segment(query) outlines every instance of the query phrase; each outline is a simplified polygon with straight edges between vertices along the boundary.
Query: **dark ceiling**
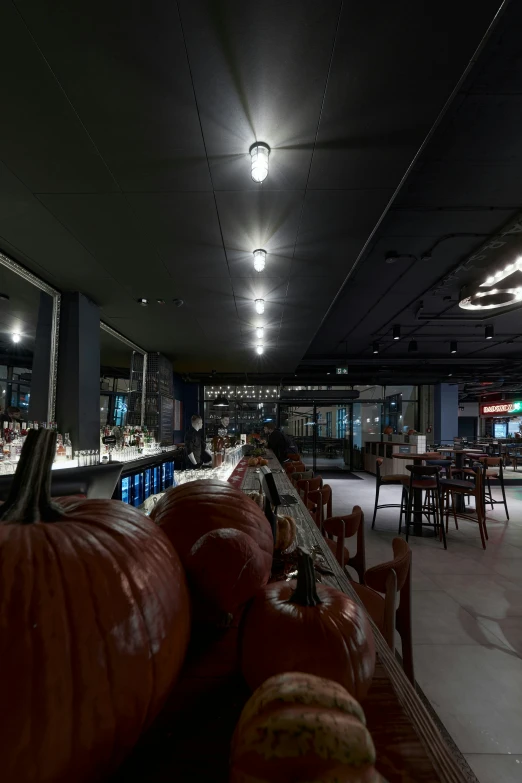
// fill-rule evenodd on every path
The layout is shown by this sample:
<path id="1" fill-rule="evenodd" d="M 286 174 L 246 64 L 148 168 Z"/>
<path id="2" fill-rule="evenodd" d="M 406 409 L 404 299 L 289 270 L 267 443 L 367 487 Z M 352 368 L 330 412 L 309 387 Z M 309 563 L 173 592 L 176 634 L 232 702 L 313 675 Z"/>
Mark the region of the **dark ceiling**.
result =
<path id="1" fill-rule="evenodd" d="M 43 0 L 20 0 L 0 4 L 4 62 L 11 66 L 0 86 L 2 121 L 0 125 L 0 248 L 60 290 L 81 290 L 100 305 L 102 319 L 146 349 L 164 352 L 181 372 L 260 372 L 267 373 L 314 372 L 325 362 L 348 356 L 352 374 L 395 374 L 395 360 L 410 374 L 425 357 L 438 360 L 425 373 L 442 374 L 449 340 L 458 337 L 462 355 L 491 362 L 515 359 L 519 346 L 499 338 L 485 349 L 475 325 L 422 321 L 414 315 L 422 298 L 424 315 L 438 313 L 455 304 L 429 293 L 435 282 L 522 207 L 520 58 L 517 36 L 522 21 L 520 4 L 512 3 L 480 47 L 502 2 L 495 0 L 426 3 L 295 0 L 269 2 L 181 0 L 91 2 L 87 5 Z M 272 146 L 269 177 L 262 186 L 251 181 L 248 149 L 256 138 Z M 391 346 L 388 330 L 397 321 L 419 341 L 419 358 L 413 363 L 404 342 Z M 432 261 L 400 260 L 388 266 L 383 257 L 388 249 L 417 257 L 432 246 Z M 516 315 L 494 319 L 498 335 L 509 340 L 516 331 Z M 478 60 L 454 97 L 438 129 L 434 125 L 479 47 Z M 349 275 L 413 161 L 415 165 L 353 272 Z M 257 246 L 268 250 L 266 271 L 254 274 L 251 253 Z M 256 357 L 254 326 L 265 323 L 265 354 Z M 253 300 L 261 295 L 266 301 L 265 316 L 256 317 Z M 382 353 L 375 358 L 368 349 L 373 338 L 382 341 Z M 137 297 L 148 297 L 149 307 L 136 305 Z M 348 274 L 348 282 L 329 311 Z M 457 284 L 445 294 L 456 297 Z M 174 297 L 186 303 L 177 309 Z"/>

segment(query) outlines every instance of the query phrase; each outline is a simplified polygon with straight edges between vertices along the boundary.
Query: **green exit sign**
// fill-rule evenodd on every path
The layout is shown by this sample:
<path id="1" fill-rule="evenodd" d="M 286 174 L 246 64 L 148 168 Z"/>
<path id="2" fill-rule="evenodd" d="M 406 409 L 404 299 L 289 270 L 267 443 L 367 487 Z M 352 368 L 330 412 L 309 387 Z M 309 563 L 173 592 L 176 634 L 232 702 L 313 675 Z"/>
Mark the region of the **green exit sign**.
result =
<path id="1" fill-rule="evenodd" d="M 348 373 L 348 367 L 336 367 L 336 374 L 339 375 L 347 375 Z"/>

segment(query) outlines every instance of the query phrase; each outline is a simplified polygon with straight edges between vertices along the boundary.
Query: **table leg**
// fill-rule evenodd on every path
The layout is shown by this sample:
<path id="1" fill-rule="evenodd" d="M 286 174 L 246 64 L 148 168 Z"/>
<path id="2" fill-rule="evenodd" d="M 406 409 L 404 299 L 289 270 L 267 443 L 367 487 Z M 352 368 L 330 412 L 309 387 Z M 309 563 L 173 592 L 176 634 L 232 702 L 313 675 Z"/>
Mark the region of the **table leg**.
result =
<path id="1" fill-rule="evenodd" d="M 423 536 L 422 517 L 422 490 L 418 489 L 414 489 L 414 507 L 413 522 L 414 520 L 413 529 L 413 534 L 419 536 Z"/>
<path id="2" fill-rule="evenodd" d="M 465 500 L 464 496 L 460 493 L 454 493 L 455 500 L 456 504 L 456 509 L 457 513 L 465 513 Z M 456 468 L 461 470 L 464 466 L 464 454 L 460 453 L 455 453 L 456 461 Z M 461 478 L 465 478 L 463 474 L 461 474 Z"/>

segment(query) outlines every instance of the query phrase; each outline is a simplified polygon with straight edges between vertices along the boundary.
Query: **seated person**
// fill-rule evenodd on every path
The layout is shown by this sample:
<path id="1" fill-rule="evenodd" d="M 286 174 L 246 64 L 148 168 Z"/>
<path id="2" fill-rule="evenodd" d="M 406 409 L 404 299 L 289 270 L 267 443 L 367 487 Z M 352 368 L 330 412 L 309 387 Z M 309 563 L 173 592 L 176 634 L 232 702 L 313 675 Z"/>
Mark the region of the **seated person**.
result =
<path id="1" fill-rule="evenodd" d="M 276 457 L 281 464 L 287 460 L 287 452 L 288 448 L 284 434 L 278 429 L 274 423 L 270 423 L 265 426 L 265 431 L 268 436 L 267 444 L 269 449 L 273 451 Z"/>

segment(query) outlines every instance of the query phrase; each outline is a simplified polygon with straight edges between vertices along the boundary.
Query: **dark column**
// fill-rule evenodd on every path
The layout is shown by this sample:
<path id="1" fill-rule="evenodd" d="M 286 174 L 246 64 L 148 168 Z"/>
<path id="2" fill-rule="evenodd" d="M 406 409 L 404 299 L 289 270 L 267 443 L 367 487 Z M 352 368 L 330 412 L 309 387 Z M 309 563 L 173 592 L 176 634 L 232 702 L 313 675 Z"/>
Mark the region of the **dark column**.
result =
<path id="1" fill-rule="evenodd" d="M 61 304 L 56 415 L 59 431 L 70 433 L 74 450 L 83 449 L 99 449 L 100 409 L 100 319 L 99 308 L 80 292 L 63 294 Z"/>
<path id="2" fill-rule="evenodd" d="M 40 295 L 34 354 L 32 368 L 30 405 L 28 416 L 29 421 L 48 422 L 49 398 L 49 382 L 51 371 L 50 361 L 51 357 L 53 298 L 48 294 L 42 291 Z"/>
<path id="3" fill-rule="evenodd" d="M 434 439 L 436 443 L 447 444 L 452 444 L 454 437 L 458 436 L 458 384 L 437 384 L 434 388 Z"/>

